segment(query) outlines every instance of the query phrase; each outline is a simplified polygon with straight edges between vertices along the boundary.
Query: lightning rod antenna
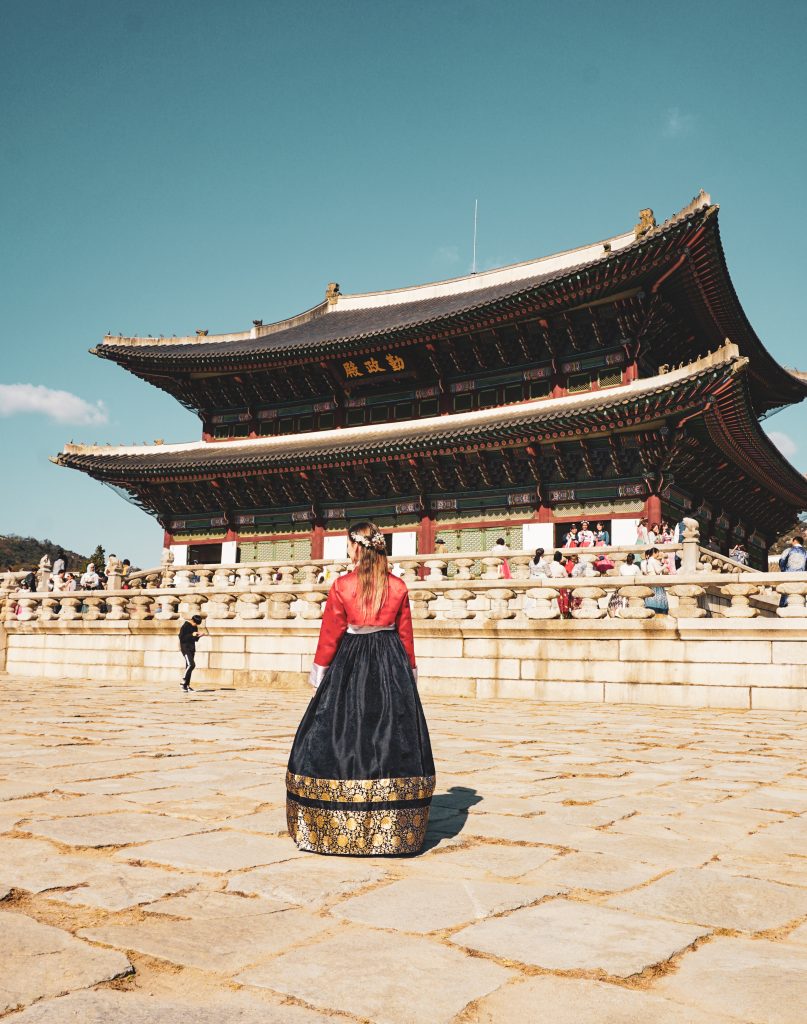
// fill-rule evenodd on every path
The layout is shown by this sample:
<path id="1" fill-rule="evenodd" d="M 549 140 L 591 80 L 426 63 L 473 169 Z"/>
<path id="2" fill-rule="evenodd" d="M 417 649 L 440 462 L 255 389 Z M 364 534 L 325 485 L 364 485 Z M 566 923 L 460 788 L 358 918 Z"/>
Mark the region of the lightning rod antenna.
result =
<path id="1" fill-rule="evenodd" d="M 476 275 L 477 232 L 478 204 L 478 199 L 475 198 L 474 209 L 473 247 L 472 274 Z"/>

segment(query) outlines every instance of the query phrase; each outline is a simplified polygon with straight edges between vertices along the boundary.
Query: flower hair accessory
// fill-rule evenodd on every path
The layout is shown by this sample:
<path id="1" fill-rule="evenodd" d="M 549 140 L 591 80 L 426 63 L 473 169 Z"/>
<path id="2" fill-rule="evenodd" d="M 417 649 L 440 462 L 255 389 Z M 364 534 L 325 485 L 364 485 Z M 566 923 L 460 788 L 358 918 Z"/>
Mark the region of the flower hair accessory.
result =
<path id="1" fill-rule="evenodd" d="M 373 548 L 379 551 L 386 550 L 386 543 L 382 534 L 377 532 L 368 537 L 358 533 L 350 532 L 349 537 L 356 543 L 367 549 Z"/>

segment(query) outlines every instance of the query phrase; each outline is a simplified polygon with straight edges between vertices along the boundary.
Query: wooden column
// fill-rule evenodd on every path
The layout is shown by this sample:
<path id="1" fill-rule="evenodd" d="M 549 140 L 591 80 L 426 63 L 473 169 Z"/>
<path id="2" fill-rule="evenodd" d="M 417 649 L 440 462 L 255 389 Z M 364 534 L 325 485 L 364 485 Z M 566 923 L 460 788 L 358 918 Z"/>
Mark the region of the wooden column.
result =
<path id="1" fill-rule="evenodd" d="M 311 533 L 311 558 L 315 560 L 323 559 L 324 555 L 324 534 L 325 532 L 323 523 L 319 521 L 315 521 Z"/>
<path id="2" fill-rule="evenodd" d="M 421 517 L 418 529 L 418 554 L 430 554 L 434 552 L 435 527 L 433 518 L 428 513 L 424 511 Z"/>
<path id="3" fill-rule="evenodd" d="M 651 494 L 646 500 L 643 511 L 643 516 L 648 520 L 648 528 L 655 524 L 661 524 L 662 520 L 662 507 L 660 495 Z"/>

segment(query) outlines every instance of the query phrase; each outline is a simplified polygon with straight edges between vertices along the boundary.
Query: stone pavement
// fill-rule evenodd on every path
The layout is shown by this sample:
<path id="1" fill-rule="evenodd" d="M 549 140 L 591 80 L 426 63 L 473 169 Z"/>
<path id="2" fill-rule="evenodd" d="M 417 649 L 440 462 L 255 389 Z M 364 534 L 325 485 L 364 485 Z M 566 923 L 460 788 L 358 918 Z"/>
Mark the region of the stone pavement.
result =
<path id="1" fill-rule="evenodd" d="M 807 715 L 502 701 L 425 700 L 439 772 L 427 848 L 417 858 L 354 859 L 301 854 L 285 834 L 283 768 L 307 694 L 209 689 L 189 696 L 162 686 L 21 681 L 5 676 L 0 684 L 0 1015 L 13 1024 L 315 1024 L 327 1021 L 382 1024 L 490 1024 L 515 1020 L 575 1024 L 805 1024 L 807 1011 Z"/>

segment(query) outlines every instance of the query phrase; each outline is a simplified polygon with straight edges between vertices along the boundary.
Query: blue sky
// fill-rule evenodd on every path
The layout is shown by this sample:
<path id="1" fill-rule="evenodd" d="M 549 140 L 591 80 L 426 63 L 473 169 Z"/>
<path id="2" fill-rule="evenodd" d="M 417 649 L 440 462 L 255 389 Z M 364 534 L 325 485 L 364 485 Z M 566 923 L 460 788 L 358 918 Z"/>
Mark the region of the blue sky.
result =
<path id="1" fill-rule="evenodd" d="M 163 535 L 154 521 L 98 483 L 47 462 L 68 441 L 179 441 L 199 438 L 200 424 L 171 398 L 86 351 L 107 332 L 164 335 L 246 329 L 253 318 L 276 320 L 319 302 L 330 279 L 349 292 L 395 287 L 466 273 L 470 268 L 473 201 L 479 199 L 479 264 L 482 268 L 531 258 L 627 230 L 647 205 L 663 220 L 704 186 L 721 205 L 722 232 L 732 277 L 751 323 L 780 362 L 807 369 L 803 312 L 807 159 L 804 105 L 807 94 L 807 5 L 787 0 L 646 4 L 612 2 L 323 2 L 51 0 L 4 0 L 0 38 L 0 329 L 4 355 L 0 377 L 0 531 L 43 536 L 87 553 L 98 543 L 140 564 L 156 563 Z M 807 471 L 807 403 L 766 421 L 798 468 Z"/>

